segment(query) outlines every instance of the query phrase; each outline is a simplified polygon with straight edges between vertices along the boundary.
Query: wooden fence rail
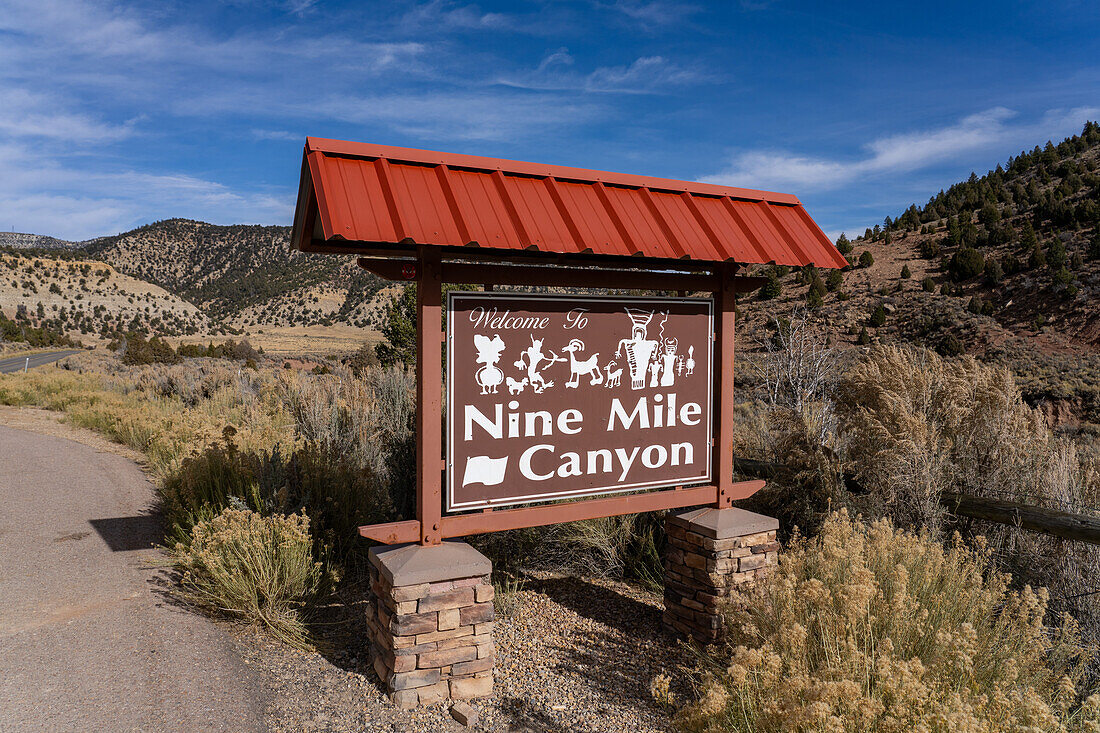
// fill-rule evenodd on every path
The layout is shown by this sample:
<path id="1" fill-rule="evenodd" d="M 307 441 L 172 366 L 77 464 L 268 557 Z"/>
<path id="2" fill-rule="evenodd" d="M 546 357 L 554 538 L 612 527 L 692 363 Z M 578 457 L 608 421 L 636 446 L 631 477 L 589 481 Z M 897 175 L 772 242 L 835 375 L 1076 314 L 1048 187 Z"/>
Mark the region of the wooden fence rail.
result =
<path id="1" fill-rule="evenodd" d="M 940 498 L 941 504 L 952 514 L 1021 528 L 1053 536 L 1100 545 L 1100 516 L 1077 514 L 1009 501 L 949 492 L 943 492 Z M 739 473 L 768 478 L 773 477 L 779 468 L 778 464 L 748 459 L 735 458 L 735 468 Z"/>

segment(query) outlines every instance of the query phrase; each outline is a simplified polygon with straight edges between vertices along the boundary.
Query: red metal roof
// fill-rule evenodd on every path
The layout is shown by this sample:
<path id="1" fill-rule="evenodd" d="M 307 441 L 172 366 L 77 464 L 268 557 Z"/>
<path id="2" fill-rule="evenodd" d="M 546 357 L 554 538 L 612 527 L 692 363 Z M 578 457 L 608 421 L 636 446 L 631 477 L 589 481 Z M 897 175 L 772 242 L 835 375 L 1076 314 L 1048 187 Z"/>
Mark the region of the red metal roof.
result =
<path id="1" fill-rule="evenodd" d="M 571 254 L 575 253 L 700 261 L 733 261 L 743 264 L 815 265 L 830 268 L 845 267 L 846 261 L 793 195 L 692 182 L 307 137 L 293 238 L 302 250 L 317 249 L 319 239 L 331 244 L 356 244 L 465 246 Z"/>

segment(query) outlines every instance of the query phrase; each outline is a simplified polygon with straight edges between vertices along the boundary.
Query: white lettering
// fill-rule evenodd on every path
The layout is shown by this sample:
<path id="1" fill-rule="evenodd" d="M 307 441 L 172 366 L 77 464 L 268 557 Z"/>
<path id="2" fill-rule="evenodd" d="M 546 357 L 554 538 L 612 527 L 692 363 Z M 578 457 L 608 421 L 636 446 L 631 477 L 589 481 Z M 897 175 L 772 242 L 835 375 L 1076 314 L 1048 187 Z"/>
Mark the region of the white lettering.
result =
<path id="1" fill-rule="evenodd" d="M 615 451 L 616 456 L 622 469 L 619 479 L 620 482 L 625 480 L 630 468 L 637 456 L 640 449 L 635 446 L 628 457 L 624 448 L 616 448 Z"/>
<path id="2" fill-rule="evenodd" d="M 671 465 L 676 466 L 681 465 L 680 455 L 682 453 L 684 457 L 683 464 L 688 465 L 694 463 L 693 450 L 693 444 L 686 442 L 672 444 L 672 458 Z"/>
<path id="3" fill-rule="evenodd" d="M 536 481 L 543 481 L 551 478 L 555 475 L 553 471 L 543 474 L 536 473 L 531 466 L 531 462 L 534 455 L 541 451 L 553 451 L 555 446 L 546 444 L 541 444 L 530 447 L 521 454 L 519 463 L 520 473 L 526 478 Z"/>
<path id="4" fill-rule="evenodd" d="M 646 398 L 642 396 L 629 416 L 626 415 L 623 406 L 618 398 L 614 398 L 612 402 L 607 431 L 611 431 L 615 429 L 616 416 L 624 429 L 629 429 L 637 417 L 640 429 L 646 429 L 650 427 Z"/>
<path id="5" fill-rule="evenodd" d="M 642 456 L 642 462 L 645 467 L 650 468 L 658 468 L 664 465 L 667 459 L 667 451 L 664 446 L 658 445 L 651 445 L 646 448 Z M 654 455 L 658 456 L 655 459 Z"/>
<path id="6" fill-rule="evenodd" d="M 559 414 L 557 423 L 558 430 L 563 433 L 570 434 L 575 434 L 581 431 L 580 427 L 573 428 L 572 424 L 584 420 L 580 411 L 575 409 L 568 409 Z"/>
<path id="7" fill-rule="evenodd" d="M 606 473 L 612 471 L 612 454 L 610 450 L 606 449 L 588 450 L 587 457 L 587 474 L 594 474 L 598 472 Z M 597 459 L 602 459 L 602 468 L 597 470 L 596 463 Z"/>
<path id="8" fill-rule="evenodd" d="M 680 420 L 684 425 L 691 426 L 699 424 L 700 420 L 698 416 L 701 414 L 701 408 L 699 404 L 694 402 L 687 402 L 680 409 Z M 695 416 L 695 419 L 690 419 Z"/>
<path id="9" fill-rule="evenodd" d="M 473 439 L 472 431 L 473 423 L 476 423 L 492 437 L 496 439 L 502 438 L 503 434 L 502 405 L 498 403 L 495 407 L 495 419 L 491 420 L 473 405 L 466 405 L 464 413 L 464 438 L 468 441 Z"/>
<path id="10" fill-rule="evenodd" d="M 572 452 L 567 452 L 562 454 L 563 462 L 557 472 L 559 477 L 579 476 L 582 475 L 581 464 L 581 460 L 579 454 Z"/>

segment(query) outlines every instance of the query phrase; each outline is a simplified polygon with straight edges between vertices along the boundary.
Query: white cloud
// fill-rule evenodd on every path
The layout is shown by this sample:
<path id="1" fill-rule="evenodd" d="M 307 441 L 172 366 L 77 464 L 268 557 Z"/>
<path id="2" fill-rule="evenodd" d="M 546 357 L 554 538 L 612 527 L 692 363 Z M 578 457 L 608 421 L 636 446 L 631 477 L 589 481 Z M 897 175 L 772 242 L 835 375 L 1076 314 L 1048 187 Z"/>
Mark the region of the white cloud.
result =
<path id="1" fill-rule="evenodd" d="M 614 66 L 599 67 L 588 73 L 582 73 L 575 70 L 575 61 L 566 48 L 559 48 L 545 56 L 533 71 L 499 77 L 498 82 L 505 86 L 533 90 L 578 91 L 602 93 L 651 94 L 666 92 L 683 84 L 696 83 L 703 77 L 694 71 L 680 67 L 661 56 L 649 56 L 637 58 L 629 64 Z"/>
<path id="2" fill-rule="evenodd" d="M 111 170 L 85 168 L 40 155 L 21 146 L 0 145 L 0 228 L 17 226 L 19 230 L 76 240 L 122 231 L 153 220 L 172 217 L 196 218 L 216 223 L 261 222 L 289 222 L 293 215 L 293 192 L 237 191 L 215 181 L 178 173 L 148 173 L 125 168 Z"/>
<path id="3" fill-rule="evenodd" d="M 887 136 L 872 141 L 864 146 L 865 156 L 849 160 L 804 156 L 780 150 L 745 151 L 734 155 L 726 169 L 701 180 L 724 185 L 761 188 L 791 188 L 797 191 L 825 190 L 850 184 L 859 179 L 867 179 L 888 174 L 904 173 L 982 153 L 1033 147 L 1037 141 L 1063 138 L 1079 131 L 1085 120 L 1100 116 L 1100 108 L 1091 107 L 1049 111 L 1035 122 L 1012 124 L 1017 113 L 1003 107 L 996 107 L 963 118 L 956 123 L 939 128 Z"/>
<path id="4" fill-rule="evenodd" d="M 412 8 L 402 17 L 400 25 L 407 30 L 418 30 L 425 29 L 434 30 L 459 29 L 501 29 L 511 25 L 509 17 L 501 13 L 481 11 L 477 5 L 463 5 L 447 0 L 432 0 Z"/>
<path id="5" fill-rule="evenodd" d="M 699 7 L 688 4 L 669 2 L 665 0 L 617 0 L 610 7 L 636 23 L 648 28 L 659 28 L 680 22 L 689 16 L 699 11 Z"/>
<path id="6" fill-rule="evenodd" d="M 279 141 L 304 141 L 305 136 L 303 135 L 284 130 L 277 130 L 259 129 L 255 128 L 251 130 L 252 137 L 258 140 Z"/>
<path id="7" fill-rule="evenodd" d="M 601 115 L 602 108 L 595 104 L 545 95 L 504 94 L 494 91 L 463 91 L 441 93 L 392 93 L 358 97 L 342 95 L 315 101 L 298 113 L 355 123 L 383 123 L 406 134 L 441 140 L 513 140 L 520 136 L 587 122 Z"/>

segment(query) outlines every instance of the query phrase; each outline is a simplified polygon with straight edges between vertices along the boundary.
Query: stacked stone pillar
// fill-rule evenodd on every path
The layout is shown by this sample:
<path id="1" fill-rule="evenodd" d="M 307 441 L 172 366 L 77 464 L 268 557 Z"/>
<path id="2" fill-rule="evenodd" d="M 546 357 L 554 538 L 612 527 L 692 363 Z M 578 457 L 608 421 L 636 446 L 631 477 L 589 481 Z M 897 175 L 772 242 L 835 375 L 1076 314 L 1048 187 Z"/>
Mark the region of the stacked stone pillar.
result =
<path id="1" fill-rule="evenodd" d="M 449 541 L 437 546 L 399 545 L 376 547 L 370 550 L 371 589 L 368 614 L 373 666 L 396 705 L 407 709 L 448 699 L 469 699 L 492 695 L 494 655 L 493 632 L 494 621 L 493 588 L 490 582 L 491 562 L 467 543 Z"/>
<path id="2" fill-rule="evenodd" d="M 720 607 L 736 587 L 752 581 L 778 564 L 777 519 L 734 508 L 704 508 L 671 512 L 665 521 L 668 541 L 665 563 L 665 610 L 662 620 L 666 628 L 702 643 L 714 643 L 722 634 Z"/>

